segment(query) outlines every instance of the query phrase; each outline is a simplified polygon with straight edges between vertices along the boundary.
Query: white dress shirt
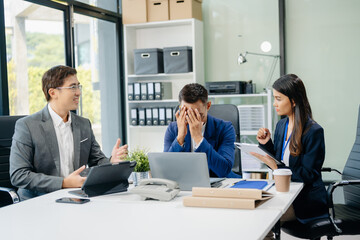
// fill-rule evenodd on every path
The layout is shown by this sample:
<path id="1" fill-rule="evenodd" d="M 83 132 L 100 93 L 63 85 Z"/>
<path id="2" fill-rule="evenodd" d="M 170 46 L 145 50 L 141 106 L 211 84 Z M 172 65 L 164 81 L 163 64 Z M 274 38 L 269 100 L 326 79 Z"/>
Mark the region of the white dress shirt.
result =
<path id="1" fill-rule="evenodd" d="M 289 166 L 289 159 L 290 155 L 289 146 L 291 144 L 287 144 L 286 148 L 285 149 L 283 158 L 283 162 L 288 168 Z"/>
<path id="2" fill-rule="evenodd" d="M 194 139 L 191 137 L 191 152 L 195 152 L 198 147 L 199 147 L 202 142 L 204 138 L 202 138 L 200 142 L 198 143 L 200 144 L 196 144 Z M 206 124 L 207 123 L 203 124 L 202 129 L 202 136 L 204 136 L 205 129 L 206 125 Z"/>
<path id="3" fill-rule="evenodd" d="M 68 121 L 64 122 L 62 118 L 51 108 L 50 104 L 48 104 L 49 113 L 52 119 L 56 134 L 59 149 L 60 159 L 60 174 L 62 177 L 66 177 L 74 171 L 74 148 L 73 135 L 71 125 L 71 115 L 69 111 Z"/>

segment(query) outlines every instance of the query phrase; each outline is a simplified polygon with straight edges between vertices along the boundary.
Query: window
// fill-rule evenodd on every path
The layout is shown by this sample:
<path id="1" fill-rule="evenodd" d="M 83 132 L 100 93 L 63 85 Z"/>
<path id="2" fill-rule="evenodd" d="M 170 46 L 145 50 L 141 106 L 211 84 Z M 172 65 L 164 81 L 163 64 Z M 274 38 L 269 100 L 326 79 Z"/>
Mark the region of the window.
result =
<path id="1" fill-rule="evenodd" d="M 2 49 L 6 51 L 6 58 L 3 50 L 1 60 L 6 60 L 6 65 L 1 62 L 1 81 L 7 83 L 7 90 L 0 86 L 0 113 L 8 113 L 6 94 L 8 95 L 10 115 L 26 115 L 34 113 L 40 110 L 47 104 L 41 88 L 41 78 L 45 71 L 56 65 L 68 65 L 76 68 L 78 72 L 78 79 L 83 84 L 82 96 L 78 114 L 90 119 L 97 140 L 103 148 L 106 155 L 110 154 L 113 146 L 119 136 L 124 141 L 125 117 L 120 114 L 125 112 L 125 107 L 122 103 L 121 71 L 120 55 L 121 49 L 120 30 L 121 20 L 118 10 L 119 0 L 99 1 L 91 0 L 87 1 L 9 0 L 0 0 L 0 4 L 4 3 L 5 28 L 0 29 L 5 32 L 6 44 L 2 44 Z M 7 79 L 4 73 L 3 69 L 7 69 Z"/>
<path id="2" fill-rule="evenodd" d="M 77 0 L 80 2 L 88 4 L 94 6 L 110 11 L 114 12 L 118 12 L 118 5 L 117 0 L 83 0 Z"/>
<path id="3" fill-rule="evenodd" d="M 79 111 L 79 115 L 90 119 L 95 136 L 106 155 L 109 155 L 116 140 L 120 136 L 121 128 L 121 110 L 119 93 L 121 89 L 120 77 L 119 46 L 117 21 L 111 20 L 107 18 L 102 19 L 88 15 L 88 12 L 80 11 L 76 7 L 74 10 L 74 42 L 75 66 L 78 72 L 78 78 L 84 87 L 83 88 Z"/>
<path id="4" fill-rule="evenodd" d="M 64 22 L 64 16 L 63 11 L 54 9 L 20 0 L 4 0 L 6 44 L 9 98 L 9 103 L 10 115 L 28 115 L 40 110 L 45 106 L 46 102 L 41 86 L 41 78 L 43 73 L 50 67 L 61 64 L 65 64 Z"/>

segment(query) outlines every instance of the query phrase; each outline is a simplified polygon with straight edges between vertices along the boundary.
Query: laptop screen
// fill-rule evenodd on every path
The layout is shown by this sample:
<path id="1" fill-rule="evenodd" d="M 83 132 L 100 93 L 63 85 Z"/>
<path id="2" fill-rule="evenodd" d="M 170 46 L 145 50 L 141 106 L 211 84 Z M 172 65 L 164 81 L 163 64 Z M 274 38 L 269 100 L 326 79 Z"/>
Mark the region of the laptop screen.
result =
<path id="1" fill-rule="evenodd" d="M 148 154 L 149 161 L 151 173 L 152 177 L 157 178 L 162 178 L 172 180 L 178 182 L 181 190 L 190 191 L 192 190 L 192 187 L 210 187 L 210 183 L 209 172 L 206 153 L 182 152 L 153 152 Z"/>

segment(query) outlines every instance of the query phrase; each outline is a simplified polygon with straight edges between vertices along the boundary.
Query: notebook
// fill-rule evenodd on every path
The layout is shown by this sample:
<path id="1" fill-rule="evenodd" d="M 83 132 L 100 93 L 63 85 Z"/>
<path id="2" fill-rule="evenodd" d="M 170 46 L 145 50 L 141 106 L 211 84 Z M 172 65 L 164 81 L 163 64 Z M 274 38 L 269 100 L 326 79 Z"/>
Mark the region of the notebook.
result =
<path id="1" fill-rule="evenodd" d="M 126 191 L 129 185 L 128 179 L 136 164 L 136 162 L 125 161 L 114 164 L 107 164 L 96 166 L 90 168 L 88 173 L 87 178 L 84 183 L 80 190 L 69 191 L 69 193 L 80 196 L 85 197 L 91 197 L 108 194 Z"/>
<path id="2" fill-rule="evenodd" d="M 212 187 L 210 186 L 219 187 L 222 185 L 221 182 L 225 178 L 212 178 L 210 180 L 206 153 L 184 152 L 153 152 L 148 154 L 149 161 L 151 173 L 152 177 L 157 178 L 162 178 L 171 180 L 176 181 L 179 185 L 180 189 L 184 191 L 191 191 L 193 187 Z"/>
<path id="3" fill-rule="evenodd" d="M 241 180 L 241 181 L 234 183 L 234 185 L 229 188 L 240 188 L 255 189 L 259 189 L 261 190 L 265 188 L 268 184 L 268 182 L 266 181 L 251 181 Z"/>

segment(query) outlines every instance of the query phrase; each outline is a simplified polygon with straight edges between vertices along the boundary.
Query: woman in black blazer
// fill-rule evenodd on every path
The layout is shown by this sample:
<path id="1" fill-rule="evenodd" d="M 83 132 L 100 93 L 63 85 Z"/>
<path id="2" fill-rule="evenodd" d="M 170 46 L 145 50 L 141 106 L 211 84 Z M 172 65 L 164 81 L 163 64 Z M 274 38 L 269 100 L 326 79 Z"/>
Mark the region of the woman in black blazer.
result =
<path id="1" fill-rule="evenodd" d="M 325 186 L 322 180 L 321 173 L 321 169 L 324 161 L 325 153 L 324 133 L 323 128 L 312 119 L 312 114 L 310 105 L 308 101 L 305 88 L 301 79 L 297 76 L 293 74 L 283 75 L 273 85 L 274 106 L 278 115 L 286 116 L 277 123 L 273 141 L 271 139 L 270 133 L 268 129 L 264 128 L 259 129 L 257 139 L 260 144 L 278 160 L 285 165 L 278 165 L 271 158 L 254 153 L 253 155 L 260 159 L 272 169 L 283 168 L 283 167 L 290 168 L 292 172 L 291 180 L 294 182 L 304 182 L 304 187 L 296 199 L 293 203 L 293 208 L 295 212 L 295 216 L 289 216 L 289 213 L 285 214 L 288 220 L 297 218 L 300 222 L 305 223 L 311 220 L 328 216 L 328 212 Z"/>

